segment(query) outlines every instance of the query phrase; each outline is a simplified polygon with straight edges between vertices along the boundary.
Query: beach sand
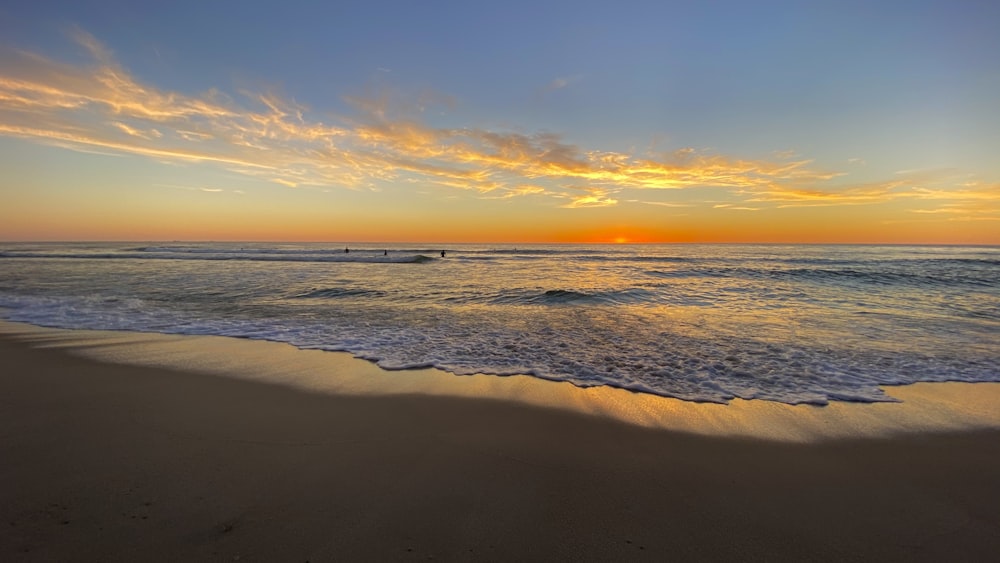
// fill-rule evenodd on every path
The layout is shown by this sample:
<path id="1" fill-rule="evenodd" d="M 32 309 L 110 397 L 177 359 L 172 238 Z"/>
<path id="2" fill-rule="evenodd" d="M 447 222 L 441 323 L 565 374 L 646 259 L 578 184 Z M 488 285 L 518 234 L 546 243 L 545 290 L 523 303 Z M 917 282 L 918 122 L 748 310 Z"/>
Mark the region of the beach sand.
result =
<path id="1" fill-rule="evenodd" d="M 526 378 L 458 377 L 431 371 L 386 373 L 369 363 L 339 354 L 302 351 L 280 344 L 216 338 L 63 331 L 0 322 L 0 561 L 642 560 L 812 560 L 987 561 L 1000 553 L 1000 397 L 999 384 L 926 384 L 888 390 L 903 403 L 817 407 L 741 401 L 728 405 L 700 405 L 606 389 L 591 390 Z"/>

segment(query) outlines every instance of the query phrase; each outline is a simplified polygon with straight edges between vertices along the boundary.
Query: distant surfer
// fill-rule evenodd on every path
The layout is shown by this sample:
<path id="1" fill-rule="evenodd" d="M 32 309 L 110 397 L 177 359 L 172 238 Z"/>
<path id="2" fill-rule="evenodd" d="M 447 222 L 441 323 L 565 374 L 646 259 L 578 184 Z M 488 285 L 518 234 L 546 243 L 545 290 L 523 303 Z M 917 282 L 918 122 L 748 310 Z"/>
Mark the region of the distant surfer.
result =
<path id="1" fill-rule="evenodd" d="M 444 250 L 442 250 L 440 254 L 443 259 L 446 255 L 446 251 Z"/>
<path id="2" fill-rule="evenodd" d="M 384 256 L 387 256 L 387 250 L 384 250 Z"/>
<path id="3" fill-rule="evenodd" d="M 345 253 L 349 253 L 350 251 L 348 247 L 345 247 Z"/>

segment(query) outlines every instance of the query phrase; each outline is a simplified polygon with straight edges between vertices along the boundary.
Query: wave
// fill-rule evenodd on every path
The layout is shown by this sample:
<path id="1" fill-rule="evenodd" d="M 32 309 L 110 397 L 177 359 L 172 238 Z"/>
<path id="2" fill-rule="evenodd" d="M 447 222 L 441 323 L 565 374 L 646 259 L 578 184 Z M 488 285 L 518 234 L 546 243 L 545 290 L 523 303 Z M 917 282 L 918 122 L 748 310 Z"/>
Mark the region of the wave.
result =
<path id="1" fill-rule="evenodd" d="M 192 254 L 232 254 L 297 255 L 332 255 L 358 253 L 381 253 L 386 252 L 398 254 L 435 254 L 448 248 L 388 248 L 370 245 L 355 248 L 350 246 L 343 248 L 295 248 L 239 246 L 239 247 L 191 245 L 147 246 L 122 249 L 123 252 Z"/>
<path id="2" fill-rule="evenodd" d="M 9 252 L 0 252 L 0 259 L 66 259 L 89 260 L 195 260 L 220 261 L 289 262 L 352 263 L 377 263 L 398 264 L 427 263 L 437 259 L 421 254 L 394 254 L 386 255 L 359 251 L 351 253 L 334 253 L 330 251 L 294 252 L 257 251 L 251 252 L 244 251 L 226 252 L 210 251 L 199 249 L 178 252 L 157 249 L 152 251 L 142 251 L 107 253 Z"/>
<path id="3" fill-rule="evenodd" d="M 355 288 L 319 288 L 290 296 L 294 299 L 313 299 L 336 298 L 365 297 L 383 297 L 388 294 L 384 291 Z"/>
<path id="4" fill-rule="evenodd" d="M 486 373 L 500 375 L 526 374 L 585 387 L 604 385 L 692 401 L 725 403 L 736 397 L 790 403 L 826 404 L 831 401 L 892 401 L 877 386 L 925 381 L 998 381 L 997 358 L 986 322 L 975 323 L 983 335 L 980 346 L 948 345 L 948 323 L 927 331 L 927 346 L 916 347 L 901 340 L 884 349 L 805 339 L 773 339 L 744 332 L 741 325 L 716 324 L 710 333 L 701 334 L 689 325 L 649 321 L 665 315 L 602 305 L 656 300 L 651 291 L 640 287 L 611 290 L 577 289 L 525 289 L 492 294 L 501 306 L 474 310 L 399 306 L 398 290 L 374 291 L 358 281 L 336 286 L 319 280 L 292 291 L 277 283 L 269 288 L 266 311 L 253 299 L 241 304 L 228 293 L 215 294 L 175 288 L 166 300 L 160 295 L 103 295 L 83 286 L 84 296 L 0 294 L 0 316 L 13 320 L 66 328 L 133 330 L 186 334 L 208 334 L 280 341 L 303 348 L 347 351 L 390 370 L 432 366 L 458 374 Z M 870 328 L 888 324 L 902 332 L 914 330 L 901 319 L 869 322 L 851 319 L 850 325 Z M 299 301 L 288 307 L 276 306 L 275 294 Z M 994 314 L 998 309 L 987 304 L 972 313 Z M 207 277 L 201 287 L 213 290 L 219 286 Z M 934 325 L 933 319 L 920 316 L 918 323 Z"/>
<path id="5" fill-rule="evenodd" d="M 483 319 L 489 330 L 454 333 L 451 322 L 428 325 L 398 324 L 398 317 L 382 327 L 345 321 L 338 316 L 316 321 L 290 317 L 244 318 L 190 315 L 178 310 L 161 309 L 141 300 L 94 297 L 70 299 L 8 296 L 0 295 L 3 318 L 51 327 L 159 332 L 170 334 L 205 334 L 286 342 L 303 349 L 345 351 L 393 370 L 434 367 L 457 374 L 529 375 L 584 387 L 606 386 L 698 402 L 727 403 L 735 398 L 775 401 L 783 403 L 825 405 L 832 401 L 869 402 L 896 401 L 878 387 L 925 381 L 997 381 L 996 359 L 982 355 L 970 358 L 963 354 L 881 353 L 877 350 L 837 349 L 794 342 L 774 343 L 745 336 L 721 335 L 708 339 L 663 329 L 654 338 L 642 338 L 642 320 L 623 315 L 614 323 L 582 324 L 536 332 L 502 328 Z M 595 293 L 551 289 L 536 296 L 549 301 L 591 299 Z M 623 346 L 616 345 L 622 333 L 641 337 Z"/>
<path id="6" fill-rule="evenodd" d="M 658 300 L 657 296 L 654 292 L 640 288 L 630 288 L 625 290 L 596 291 L 592 292 L 557 289 L 540 292 L 510 292 L 496 296 L 487 301 L 493 304 L 512 305 L 542 305 L 540 306 L 585 304 L 598 305 L 614 305 L 633 304 L 654 302 Z"/>
<path id="7" fill-rule="evenodd" d="M 1000 277 L 996 271 L 988 270 L 977 271 L 966 269 L 959 272 L 952 269 L 938 268 L 895 270 L 884 268 L 870 271 L 854 268 L 833 269 L 829 268 L 757 268 L 735 267 L 703 267 L 666 270 L 653 269 L 644 271 L 645 275 L 658 278 L 676 279 L 697 278 L 770 279 L 774 280 L 811 281 L 823 283 L 844 283 L 879 286 L 893 286 L 900 285 L 926 287 L 931 286 L 953 287 L 1000 288 Z"/>
<path id="8" fill-rule="evenodd" d="M 568 290 L 548 290 L 541 294 L 531 296 L 524 299 L 524 302 L 535 304 L 561 304 L 577 302 L 589 302 L 600 301 L 600 295 Z"/>

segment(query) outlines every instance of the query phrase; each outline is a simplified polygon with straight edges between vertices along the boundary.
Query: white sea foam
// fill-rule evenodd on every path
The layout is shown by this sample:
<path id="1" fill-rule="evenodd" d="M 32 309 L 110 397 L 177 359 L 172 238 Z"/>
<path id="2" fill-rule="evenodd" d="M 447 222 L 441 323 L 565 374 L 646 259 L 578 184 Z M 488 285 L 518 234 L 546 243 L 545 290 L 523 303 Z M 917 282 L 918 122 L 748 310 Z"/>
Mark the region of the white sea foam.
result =
<path id="1" fill-rule="evenodd" d="M 1000 381 L 1000 251 L 994 248 L 756 247 L 622 247 L 450 248 L 444 260 L 408 260 L 430 249 L 360 249 L 350 252 L 317 246 L 121 246 L 32 245 L 0 248 L 0 303 L 6 318 L 45 326 L 222 335 L 281 341 L 305 348 L 346 351 L 394 370 L 433 366 L 458 374 L 524 374 L 586 386 L 607 385 L 695 401 L 724 402 L 737 398 L 820 404 L 830 401 L 891 401 L 877 386 L 925 381 Z"/>

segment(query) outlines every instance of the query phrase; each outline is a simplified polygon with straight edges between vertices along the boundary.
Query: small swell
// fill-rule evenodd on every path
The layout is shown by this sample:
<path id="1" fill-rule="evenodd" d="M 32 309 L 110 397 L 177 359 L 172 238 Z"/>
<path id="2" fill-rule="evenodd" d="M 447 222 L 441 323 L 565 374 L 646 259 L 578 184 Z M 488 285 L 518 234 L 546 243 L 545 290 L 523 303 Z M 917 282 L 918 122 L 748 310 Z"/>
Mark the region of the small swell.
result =
<path id="1" fill-rule="evenodd" d="M 433 262 L 435 258 L 419 254 L 399 254 L 385 255 L 377 253 L 357 252 L 349 253 L 325 251 L 321 252 L 304 252 L 296 251 L 292 253 L 239 251 L 233 252 L 200 249 L 190 250 L 163 249 L 158 248 L 129 252 L 107 253 L 92 253 L 0 252 L 0 258 L 35 259 L 125 260 L 224 261 L 271 262 L 363 263 L 406 264 L 415 264 Z"/>
<path id="2" fill-rule="evenodd" d="M 299 299 L 323 299 L 340 298 L 363 297 L 383 297 L 387 294 L 383 291 L 353 288 L 318 288 L 299 294 L 293 295 L 292 298 Z"/>
<path id="3" fill-rule="evenodd" d="M 540 304 L 558 304 L 578 302 L 591 302 L 596 300 L 596 296 L 582 292 L 567 290 L 548 290 L 541 294 L 526 299 L 526 302 Z"/>
<path id="4" fill-rule="evenodd" d="M 640 288 L 631 288 L 624 290 L 618 290 L 589 292 L 559 289 L 549 290 L 539 293 L 520 293 L 500 295 L 491 300 L 494 304 L 523 305 L 536 305 L 536 306 L 589 304 L 594 305 L 619 305 L 650 302 L 656 301 L 657 297 L 653 292 Z"/>
<path id="5" fill-rule="evenodd" d="M 701 267 L 699 268 L 653 269 L 644 271 L 644 275 L 665 279 L 712 278 L 727 279 L 810 281 L 821 283 L 833 283 L 878 286 L 899 286 L 903 285 L 921 287 L 931 286 L 950 287 L 963 286 L 985 288 L 998 287 L 993 272 L 981 272 L 967 271 L 960 273 L 947 272 L 885 271 L 871 271 L 849 268 L 834 269 L 824 268 L 804 268 L 782 269 L 737 267 L 733 268 L 719 267 Z"/>

